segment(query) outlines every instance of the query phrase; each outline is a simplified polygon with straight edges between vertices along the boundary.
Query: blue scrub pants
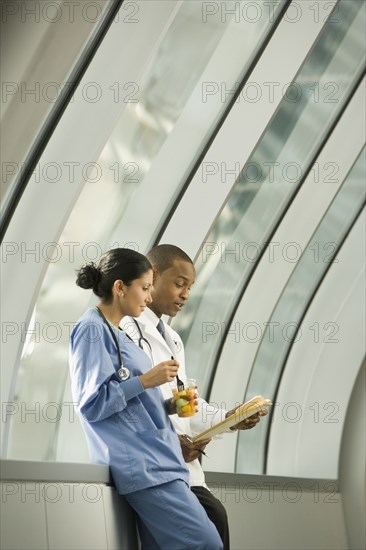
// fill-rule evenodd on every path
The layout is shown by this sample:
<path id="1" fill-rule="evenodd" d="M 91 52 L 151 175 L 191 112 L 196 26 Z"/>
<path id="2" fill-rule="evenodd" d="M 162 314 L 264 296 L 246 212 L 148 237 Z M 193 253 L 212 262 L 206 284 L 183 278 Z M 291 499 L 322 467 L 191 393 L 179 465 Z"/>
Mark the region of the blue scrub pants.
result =
<path id="1" fill-rule="evenodd" d="M 223 550 L 223 545 L 221 539 L 215 526 L 209 519 L 204 509 L 197 498 L 183 480 L 178 479 L 173 481 L 124 495 L 127 500 L 138 516 L 138 527 L 143 550 Z"/>

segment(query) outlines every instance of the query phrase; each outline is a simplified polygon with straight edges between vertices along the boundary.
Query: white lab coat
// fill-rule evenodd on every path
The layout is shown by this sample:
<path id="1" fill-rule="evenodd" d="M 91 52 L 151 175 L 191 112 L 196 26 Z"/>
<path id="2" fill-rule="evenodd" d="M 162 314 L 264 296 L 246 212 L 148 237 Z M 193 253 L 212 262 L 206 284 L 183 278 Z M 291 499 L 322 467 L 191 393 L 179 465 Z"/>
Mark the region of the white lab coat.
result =
<path id="1" fill-rule="evenodd" d="M 144 351 L 150 356 L 152 367 L 173 357 L 179 362 L 179 367 L 178 376 L 184 383 L 187 378 L 185 363 L 184 347 L 181 339 L 177 332 L 164 322 L 165 330 L 165 340 L 156 328 L 159 318 L 148 308 L 136 320 L 139 324 L 142 333 L 144 337 L 149 343 L 152 349 L 144 342 L 142 342 Z M 176 415 L 170 415 L 170 419 L 178 434 L 186 434 L 190 436 L 195 435 L 205 430 L 219 422 L 225 418 L 226 411 L 206 402 L 200 398 L 198 405 L 198 413 L 191 417 L 187 418 L 180 418 Z M 199 459 L 195 460 L 186 464 L 189 470 L 189 480 L 190 486 L 206 486 L 204 474 Z M 140 334 L 133 319 L 129 317 L 124 317 L 121 322 L 120 325 L 135 342 L 139 344 Z M 160 389 L 165 400 L 172 397 L 172 387 L 176 386 L 176 382 L 161 385 Z"/>

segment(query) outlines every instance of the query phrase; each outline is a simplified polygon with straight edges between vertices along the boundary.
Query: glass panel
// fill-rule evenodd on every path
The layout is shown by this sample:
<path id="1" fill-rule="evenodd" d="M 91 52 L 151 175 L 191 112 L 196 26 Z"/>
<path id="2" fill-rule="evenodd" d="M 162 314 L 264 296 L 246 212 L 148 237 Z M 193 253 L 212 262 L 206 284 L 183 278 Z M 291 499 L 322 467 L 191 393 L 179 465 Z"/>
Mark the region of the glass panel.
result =
<path id="1" fill-rule="evenodd" d="M 269 338 L 269 327 L 265 330 L 254 364 L 244 400 L 250 395 L 264 395 L 275 402 L 276 392 L 285 363 L 287 354 L 292 344 L 296 345 L 301 333 L 296 332 L 297 327 L 301 328 L 301 318 L 313 294 L 332 261 L 337 261 L 335 255 L 345 235 L 358 213 L 365 199 L 365 190 L 364 186 L 366 159 L 364 148 L 309 243 L 290 278 L 270 320 L 273 332 L 273 327 L 286 327 L 285 338 L 282 331 L 279 338 L 275 330 Z M 270 422 L 261 429 L 252 431 L 250 442 L 240 433 L 238 439 L 236 471 L 242 473 L 264 473 L 265 448 Z"/>
<path id="2" fill-rule="evenodd" d="M 68 355 L 69 335 L 73 323 L 90 301 L 89 293 L 80 294 L 80 290 L 75 286 L 75 271 L 84 261 L 97 261 L 103 251 L 112 246 L 138 246 L 124 240 L 123 215 L 131 214 L 131 199 L 145 181 L 164 143 L 168 141 L 195 89 L 202 86 L 200 80 L 208 63 L 215 64 L 218 80 L 235 83 L 240 80 L 260 43 L 264 40 L 283 2 L 277 4 L 270 17 L 262 17 L 254 24 L 250 20 L 247 25 L 248 31 L 244 36 L 247 45 L 244 56 L 233 56 L 230 49 L 221 48 L 223 38 L 232 33 L 237 36 L 241 27 L 230 26 L 233 14 L 222 19 L 220 15 L 203 19 L 202 2 L 182 2 L 164 30 L 155 51 L 146 51 L 146 59 L 150 59 L 138 84 L 132 83 L 123 89 L 114 88 L 115 100 L 126 103 L 125 108 L 96 165 L 99 173 L 92 173 L 77 202 L 55 247 L 43 252 L 50 260 L 33 315 L 32 323 L 24 337 L 25 343 L 16 387 L 15 400 L 24 408 L 24 415 L 13 416 L 10 428 L 8 458 L 24 458 L 36 460 L 57 460 L 57 438 L 60 418 L 75 422 L 71 404 L 63 395 L 68 386 Z M 215 123 L 226 106 L 222 101 L 217 101 L 217 110 L 211 109 L 210 121 L 191 138 L 195 140 L 194 152 L 198 155 Z M 166 190 L 167 201 L 184 182 L 183 176 L 173 172 Z M 156 198 L 156 188 L 146 184 L 142 202 L 137 205 L 140 210 Z M 189 120 L 199 120 L 199 111 L 202 106 L 202 93 L 190 104 Z M 144 226 L 146 243 L 155 227 L 149 227 L 147 220 Z M 220 78 L 229 65 L 233 79 Z M 136 29 L 136 44 L 140 44 L 138 23 Z M 185 171 L 195 159 L 189 158 Z M 119 235 L 118 242 L 113 241 L 113 235 Z M 178 148 L 174 154 L 178 156 L 182 153 Z M 73 459 L 78 460 L 77 449 Z M 22 422 L 26 413 L 27 423 Z"/>
<path id="3" fill-rule="evenodd" d="M 62 1 L 9 0 L 2 3 L 1 32 L 1 46 L 0 51 L 2 97 L 1 106 L 1 149 L 2 167 L 1 190 L 1 209 L 3 210 L 13 183 L 23 168 L 23 164 L 37 136 L 64 89 L 68 86 L 68 79 L 84 47 L 103 19 L 111 1 L 100 0 L 86 3 Z"/>
<path id="4" fill-rule="evenodd" d="M 244 53 L 242 57 L 232 56 L 232 48 L 239 32 L 243 34 L 243 27 L 237 24 L 236 10 L 241 11 L 247 2 L 235 2 L 235 11 L 227 12 L 223 18 L 218 12 L 214 17 L 205 13 L 204 2 L 183 2 L 174 17 L 153 57 L 138 83 L 132 83 L 119 99 L 128 104 L 121 116 L 102 153 L 98 163 L 105 178 L 115 196 L 116 212 L 113 217 L 114 233 L 140 235 L 141 218 L 122 217 L 136 194 L 144 200 L 149 196 L 150 211 L 157 201 L 160 207 L 158 218 L 160 224 L 172 200 L 176 196 L 220 117 L 227 106 L 229 100 L 213 102 L 209 117 L 202 122 L 198 112 L 203 110 L 204 96 L 210 85 L 219 87 L 216 82 L 225 82 L 228 90 L 233 90 L 243 77 L 255 53 L 265 39 L 277 17 L 284 2 L 280 1 L 271 13 L 265 13 L 254 23 L 249 21 L 245 28 L 245 44 L 241 43 Z M 158 177 L 148 178 L 155 162 L 165 174 L 172 158 L 164 147 L 169 137 L 178 148 L 172 153 L 177 157 L 185 153 L 177 149 L 185 145 L 180 141 L 187 139 L 187 128 L 179 126 L 183 118 L 189 126 L 190 149 L 193 143 L 194 156 L 187 159 L 183 172 L 179 171 L 177 161 L 164 187 L 160 187 L 161 171 Z M 216 83 L 205 82 L 204 73 L 209 64 L 215 68 Z M 82 210 L 84 199 L 90 204 L 91 189 L 85 189 L 77 206 Z M 152 184 L 156 192 L 151 191 Z"/>
<path id="5" fill-rule="evenodd" d="M 197 279 L 191 298 L 185 308 L 184 316 L 177 317 L 172 325 L 181 334 L 186 346 L 187 363 L 190 367 L 190 375 L 196 378 L 202 395 L 207 395 L 216 358 L 227 326 L 238 299 L 254 269 L 256 261 L 302 180 L 302 176 L 309 168 L 325 135 L 345 103 L 364 66 L 364 36 L 365 12 L 361 2 L 342 1 L 339 6 L 337 23 L 325 25 L 293 83 L 289 88 L 266 132 L 250 158 L 243 167 L 241 175 L 234 186 L 223 209 L 205 240 L 200 254 L 196 261 Z M 322 93 L 322 101 L 314 94 L 314 89 Z"/>

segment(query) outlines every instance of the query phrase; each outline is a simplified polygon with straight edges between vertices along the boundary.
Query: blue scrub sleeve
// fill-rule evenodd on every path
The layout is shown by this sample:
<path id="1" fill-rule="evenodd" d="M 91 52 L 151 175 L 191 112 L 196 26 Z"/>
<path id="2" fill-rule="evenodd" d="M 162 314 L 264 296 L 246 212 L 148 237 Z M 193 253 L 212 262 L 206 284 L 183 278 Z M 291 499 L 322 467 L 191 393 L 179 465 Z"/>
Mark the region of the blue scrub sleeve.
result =
<path id="1" fill-rule="evenodd" d="M 88 326 L 84 325 L 75 329 L 71 339 L 71 367 L 73 374 L 74 395 L 78 396 L 78 409 L 88 422 L 96 422 L 109 417 L 125 409 L 129 400 L 145 391 L 139 377 L 133 376 L 125 381 L 116 380 L 116 369 L 102 337 L 92 339 L 88 337 Z M 116 354 L 116 362 L 118 361 Z"/>
<path id="2" fill-rule="evenodd" d="M 80 406 L 80 411 L 88 422 L 96 422 L 105 419 L 112 415 L 121 411 L 127 407 L 127 401 L 145 391 L 138 376 L 134 377 L 129 380 L 122 382 L 111 380 L 99 387 L 94 398 L 83 405 Z"/>

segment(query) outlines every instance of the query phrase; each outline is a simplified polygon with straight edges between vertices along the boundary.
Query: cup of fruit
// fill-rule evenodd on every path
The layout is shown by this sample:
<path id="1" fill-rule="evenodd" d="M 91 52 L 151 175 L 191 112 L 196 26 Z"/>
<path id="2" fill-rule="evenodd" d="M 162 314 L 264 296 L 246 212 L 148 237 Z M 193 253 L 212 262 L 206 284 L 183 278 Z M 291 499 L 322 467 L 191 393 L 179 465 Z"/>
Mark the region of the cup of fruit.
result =
<path id="1" fill-rule="evenodd" d="M 173 397 L 175 404 L 176 410 L 179 417 L 188 417 L 192 416 L 197 412 L 196 408 L 197 390 L 196 380 L 192 379 L 187 379 L 186 383 L 182 386 L 172 389 L 173 393 Z"/>

